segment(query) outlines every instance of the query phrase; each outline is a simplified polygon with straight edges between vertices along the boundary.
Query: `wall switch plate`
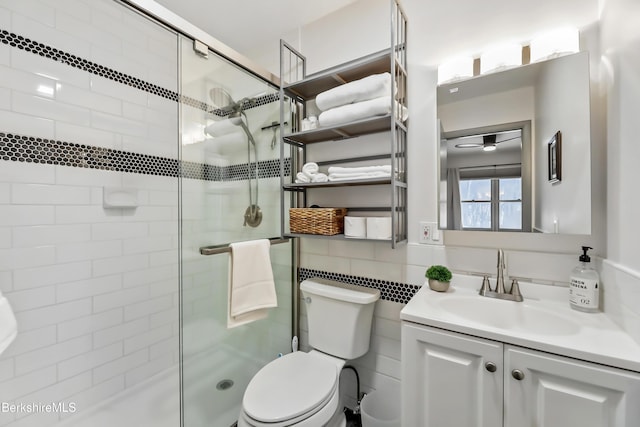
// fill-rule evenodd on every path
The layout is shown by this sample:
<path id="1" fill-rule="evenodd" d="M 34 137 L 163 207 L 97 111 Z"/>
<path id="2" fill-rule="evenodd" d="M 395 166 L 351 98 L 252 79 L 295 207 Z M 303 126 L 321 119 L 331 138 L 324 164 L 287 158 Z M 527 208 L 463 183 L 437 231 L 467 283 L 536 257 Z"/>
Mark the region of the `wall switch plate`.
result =
<path id="1" fill-rule="evenodd" d="M 419 237 L 418 242 L 421 244 L 441 245 L 441 235 L 440 231 L 436 222 L 421 221 L 419 224 Z"/>

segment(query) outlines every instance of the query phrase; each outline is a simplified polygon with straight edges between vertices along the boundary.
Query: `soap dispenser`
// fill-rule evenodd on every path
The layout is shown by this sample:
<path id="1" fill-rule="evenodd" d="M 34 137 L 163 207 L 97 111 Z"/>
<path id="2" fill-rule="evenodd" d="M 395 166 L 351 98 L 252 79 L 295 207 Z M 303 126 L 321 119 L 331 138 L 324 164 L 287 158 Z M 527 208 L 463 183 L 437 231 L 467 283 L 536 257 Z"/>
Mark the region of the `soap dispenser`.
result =
<path id="1" fill-rule="evenodd" d="M 591 260 L 587 253 L 588 250 L 593 248 L 586 246 L 582 246 L 583 253 L 579 258 L 580 264 L 573 269 L 570 278 L 569 300 L 571 308 L 579 311 L 592 313 L 599 311 L 599 304 L 600 282 L 598 273 L 593 267 L 590 262 Z"/>

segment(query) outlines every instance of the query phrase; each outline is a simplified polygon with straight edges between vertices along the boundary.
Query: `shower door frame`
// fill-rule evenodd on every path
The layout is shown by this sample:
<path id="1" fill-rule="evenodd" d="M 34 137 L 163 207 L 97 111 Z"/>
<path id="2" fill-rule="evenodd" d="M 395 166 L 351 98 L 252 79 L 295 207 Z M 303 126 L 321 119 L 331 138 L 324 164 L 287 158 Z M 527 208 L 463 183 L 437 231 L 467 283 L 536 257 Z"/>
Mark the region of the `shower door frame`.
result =
<path id="1" fill-rule="evenodd" d="M 152 0 L 116 0 L 141 14 L 154 20 L 188 39 L 202 43 L 207 46 L 210 51 L 237 66 L 241 69 L 279 90 L 280 86 L 280 78 L 187 21 L 173 12 Z M 291 238 L 291 264 L 292 268 L 291 275 L 292 290 L 291 337 L 299 336 L 299 315 L 298 266 L 300 255 L 300 243 L 298 238 Z M 180 425 L 184 427 L 184 400 L 182 381 L 182 351 L 180 357 Z M 179 291 L 179 348 L 182 349 L 182 293 Z M 179 289 L 182 289 L 182 273 L 180 272 L 180 278 Z M 181 259 L 181 247 L 179 249 Z"/>

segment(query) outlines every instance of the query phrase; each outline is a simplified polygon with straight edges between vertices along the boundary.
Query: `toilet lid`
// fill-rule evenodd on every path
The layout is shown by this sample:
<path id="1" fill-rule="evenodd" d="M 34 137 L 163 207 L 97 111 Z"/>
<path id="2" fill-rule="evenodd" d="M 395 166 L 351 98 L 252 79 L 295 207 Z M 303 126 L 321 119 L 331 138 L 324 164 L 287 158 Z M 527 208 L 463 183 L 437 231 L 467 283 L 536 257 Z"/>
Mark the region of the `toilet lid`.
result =
<path id="1" fill-rule="evenodd" d="M 285 421 L 305 414 L 324 404 L 331 396 L 335 390 L 338 378 L 337 366 L 328 360 L 312 356 L 304 352 L 294 352 L 274 360 L 261 369 L 253 378 L 246 389 L 243 400 L 243 406 L 245 413 L 254 419 L 263 422 L 274 422 Z"/>

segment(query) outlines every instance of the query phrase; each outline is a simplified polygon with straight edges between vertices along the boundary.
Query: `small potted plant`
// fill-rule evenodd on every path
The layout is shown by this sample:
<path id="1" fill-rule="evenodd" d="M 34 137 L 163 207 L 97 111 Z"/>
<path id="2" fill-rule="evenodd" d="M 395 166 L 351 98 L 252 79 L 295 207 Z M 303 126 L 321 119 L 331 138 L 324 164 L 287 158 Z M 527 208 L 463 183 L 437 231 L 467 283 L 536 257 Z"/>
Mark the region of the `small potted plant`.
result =
<path id="1" fill-rule="evenodd" d="M 440 265 L 433 265 L 427 269 L 425 276 L 428 280 L 429 285 L 430 289 L 440 292 L 445 292 L 448 290 L 452 276 L 451 271 L 447 267 Z"/>

